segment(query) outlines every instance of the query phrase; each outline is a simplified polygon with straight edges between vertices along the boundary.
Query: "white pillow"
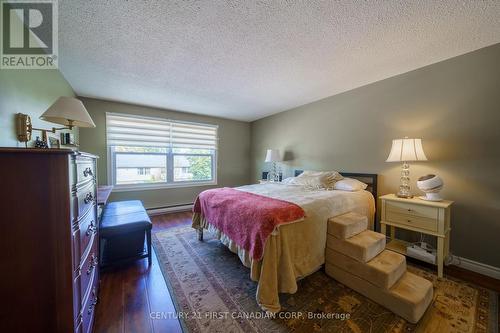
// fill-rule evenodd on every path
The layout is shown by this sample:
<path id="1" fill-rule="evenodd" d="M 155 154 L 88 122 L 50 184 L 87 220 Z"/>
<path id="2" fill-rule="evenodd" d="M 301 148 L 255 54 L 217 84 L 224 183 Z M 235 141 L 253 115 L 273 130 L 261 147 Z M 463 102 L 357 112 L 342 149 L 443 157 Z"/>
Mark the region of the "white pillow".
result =
<path id="1" fill-rule="evenodd" d="M 307 170 L 303 172 L 303 173 L 296 177 L 297 181 L 301 184 L 316 187 L 328 188 L 332 188 L 335 182 L 344 178 L 336 171 L 319 171 Z"/>
<path id="2" fill-rule="evenodd" d="M 281 183 L 283 184 L 290 185 L 295 185 L 295 181 L 296 177 L 290 177 L 283 179 Z"/>
<path id="3" fill-rule="evenodd" d="M 334 190 L 353 191 L 358 191 L 366 189 L 368 185 L 356 179 L 350 178 L 345 178 L 336 182 L 335 183 L 333 187 Z"/>
<path id="4" fill-rule="evenodd" d="M 287 184 L 294 185 L 299 185 L 317 188 L 319 188 L 323 187 L 323 184 L 320 177 L 314 176 L 304 176 L 302 177 L 294 177 L 289 180 L 287 178 Z"/>

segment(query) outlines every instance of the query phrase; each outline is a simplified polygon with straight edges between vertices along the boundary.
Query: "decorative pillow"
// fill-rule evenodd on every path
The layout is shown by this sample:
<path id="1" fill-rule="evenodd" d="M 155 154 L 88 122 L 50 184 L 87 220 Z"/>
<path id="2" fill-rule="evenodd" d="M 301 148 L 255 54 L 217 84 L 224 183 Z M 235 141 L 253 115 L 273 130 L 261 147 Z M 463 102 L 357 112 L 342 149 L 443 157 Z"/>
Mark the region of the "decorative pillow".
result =
<path id="1" fill-rule="evenodd" d="M 293 177 L 288 184 L 295 185 L 300 185 L 315 188 L 321 188 L 323 187 L 323 183 L 321 181 L 320 177 L 314 176 L 305 176 L 301 177 Z"/>
<path id="2" fill-rule="evenodd" d="M 317 171 L 307 170 L 303 172 L 303 173 L 296 177 L 296 182 L 307 186 L 323 188 L 332 188 L 335 182 L 344 178 L 336 171 Z"/>
<path id="3" fill-rule="evenodd" d="M 366 189 L 368 185 L 356 179 L 350 178 L 345 178 L 336 182 L 335 183 L 333 187 L 334 190 L 353 191 L 358 191 Z"/>

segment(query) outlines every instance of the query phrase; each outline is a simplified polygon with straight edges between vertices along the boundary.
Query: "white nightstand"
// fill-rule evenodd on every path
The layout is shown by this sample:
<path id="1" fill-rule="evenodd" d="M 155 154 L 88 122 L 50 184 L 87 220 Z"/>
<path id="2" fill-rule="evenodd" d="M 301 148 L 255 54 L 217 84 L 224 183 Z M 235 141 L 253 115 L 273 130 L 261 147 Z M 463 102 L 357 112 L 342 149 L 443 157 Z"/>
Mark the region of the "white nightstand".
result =
<path id="1" fill-rule="evenodd" d="M 443 263 L 449 252 L 450 232 L 451 228 L 450 221 L 451 206 L 454 202 L 445 200 L 437 202 L 426 201 L 418 198 L 404 199 L 406 198 L 400 198 L 393 194 L 389 194 L 380 197 L 382 202 L 381 217 L 381 233 L 386 234 L 386 226 L 390 226 L 390 236 L 391 240 L 387 243 L 386 248 L 400 253 L 406 255 L 406 248 L 409 244 L 401 240 L 395 239 L 395 229 L 400 228 L 417 232 L 437 237 L 437 257 L 438 277 L 443 277 Z"/>

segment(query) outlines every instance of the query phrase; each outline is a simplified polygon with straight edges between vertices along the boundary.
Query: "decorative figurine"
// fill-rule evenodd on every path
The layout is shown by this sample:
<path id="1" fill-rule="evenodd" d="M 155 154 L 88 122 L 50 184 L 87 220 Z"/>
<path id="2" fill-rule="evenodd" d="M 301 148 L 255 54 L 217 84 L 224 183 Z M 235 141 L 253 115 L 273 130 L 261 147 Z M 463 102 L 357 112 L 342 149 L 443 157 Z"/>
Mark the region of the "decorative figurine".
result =
<path id="1" fill-rule="evenodd" d="M 48 146 L 46 142 L 41 140 L 40 139 L 37 135 L 35 142 L 35 148 L 39 148 L 44 149 L 48 148 Z"/>
<path id="2" fill-rule="evenodd" d="M 417 182 L 417 186 L 420 190 L 427 195 L 419 197 L 424 200 L 431 201 L 441 201 L 443 200 L 439 194 L 444 185 L 443 180 L 438 176 L 431 174 L 420 177 Z"/>

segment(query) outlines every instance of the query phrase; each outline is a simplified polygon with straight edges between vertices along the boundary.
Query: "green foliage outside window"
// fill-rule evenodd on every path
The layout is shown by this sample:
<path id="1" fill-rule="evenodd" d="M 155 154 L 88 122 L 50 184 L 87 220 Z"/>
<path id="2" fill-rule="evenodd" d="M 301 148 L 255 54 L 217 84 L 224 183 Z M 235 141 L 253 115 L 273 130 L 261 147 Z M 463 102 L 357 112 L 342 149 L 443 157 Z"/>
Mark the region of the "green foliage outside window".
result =
<path id="1" fill-rule="evenodd" d="M 210 156 L 187 156 L 186 158 L 190 163 L 189 172 L 193 174 L 193 180 L 207 180 L 212 178 L 212 165 Z"/>

